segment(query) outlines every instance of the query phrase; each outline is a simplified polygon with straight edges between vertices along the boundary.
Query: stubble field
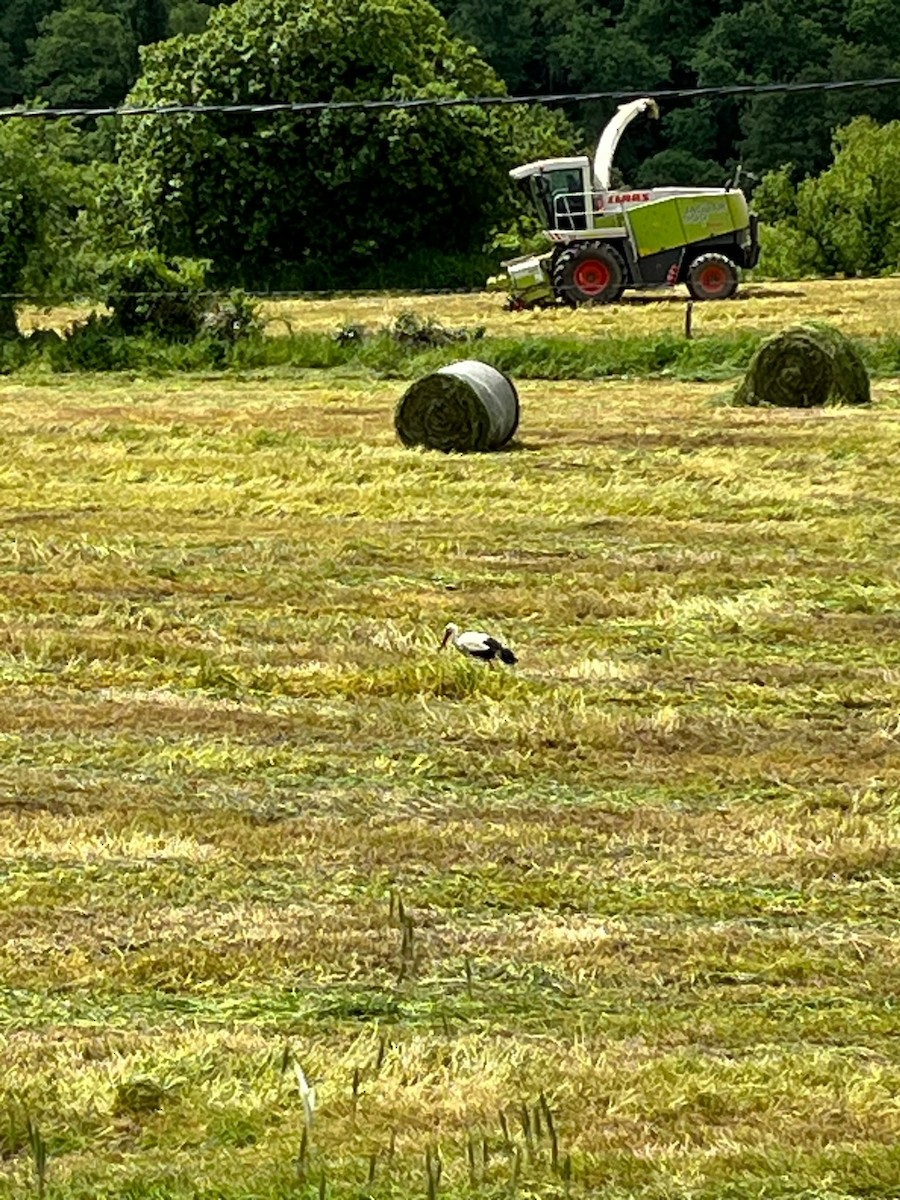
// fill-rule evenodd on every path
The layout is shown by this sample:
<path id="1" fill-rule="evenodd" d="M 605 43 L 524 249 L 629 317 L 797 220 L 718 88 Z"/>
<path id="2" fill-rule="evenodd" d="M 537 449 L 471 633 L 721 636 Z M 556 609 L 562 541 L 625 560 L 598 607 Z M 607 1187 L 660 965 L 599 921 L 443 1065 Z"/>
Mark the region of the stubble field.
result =
<path id="1" fill-rule="evenodd" d="M 235 376 L 40 376 L 0 380 L 0 604 L 0 1195 L 60 1197 L 596 1197 L 650 1200 L 894 1200 L 900 1193 L 900 924 L 900 581 L 898 573 L 900 382 L 876 380 L 872 410 L 744 411 L 722 403 L 729 386 L 660 379 L 522 382 L 519 441 L 504 453 L 464 458 L 402 449 L 393 435 L 392 410 L 406 383 L 356 371 L 282 369 Z M 695 308 L 698 333 L 724 321 L 766 330 L 801 316 L 823 316 L 858 337 L 898 332 L 897 280 L 874 284 L 771 286 L 741 302 Z M 495 297 L 451 298 L 421 308 L 444 322 L 544 334 L 652 333 L 684 321 L 676 301 L 588 312 L 504 315 Z M 298 329 L 382 321 L 422 300 L 286 303 L 279 315 Z M 515 671 L 491 671 L 435 649 L 449 619 L 503 636 L 521 657 Z M 316 1094 L 304 1104 L 297 1067 Z"/>

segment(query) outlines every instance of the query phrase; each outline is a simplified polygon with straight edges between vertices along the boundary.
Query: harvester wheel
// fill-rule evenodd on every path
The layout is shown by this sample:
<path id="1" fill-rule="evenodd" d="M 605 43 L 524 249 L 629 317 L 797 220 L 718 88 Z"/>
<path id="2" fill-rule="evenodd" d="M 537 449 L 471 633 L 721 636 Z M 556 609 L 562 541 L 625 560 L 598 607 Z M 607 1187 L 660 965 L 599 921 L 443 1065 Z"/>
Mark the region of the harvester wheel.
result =
<path id="1" fill-rule="evenodd" d="M 557 258 L 553 268 L 553 290 L 567 303 L 573 306 L 591 303 L 611 303 L 620 299 L 625 283 L 625 266 L 618 253 L 610 246 L 600 243 L 591 242 L 567 247 Z"/>
<path id="2" fill-rule="evenodd" d="M 738 269 L 732 261 L 724 255 L 716 253 L 707 253 L 699 256 L 689 266 L 685 280 L 690 294 L 694 300 L 722 300 L 732 298 L 737 290 L 739 282 Z"/>

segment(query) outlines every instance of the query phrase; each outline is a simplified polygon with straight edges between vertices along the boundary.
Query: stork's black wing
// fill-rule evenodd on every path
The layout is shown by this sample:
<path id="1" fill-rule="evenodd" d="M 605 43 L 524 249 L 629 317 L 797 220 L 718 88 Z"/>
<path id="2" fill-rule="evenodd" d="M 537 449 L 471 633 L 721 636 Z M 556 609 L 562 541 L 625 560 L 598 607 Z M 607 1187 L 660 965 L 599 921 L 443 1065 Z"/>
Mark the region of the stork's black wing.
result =
<path id="1" fill-rule="evenodd" d="M 473 649 L 469 651 L 471 655 L 485 661 L 490 661 L 496 658 L 502 648 L 500 644 L 493 637 L 485 636 L 483 648 Z"/>
<path id="2" fill-rule="evenodd" d="M 509 648 L 505 646 L 496 639 L 488 636 L 485 640 L 488 651 L 482 656 L 486 659 L 493 659 L 499 657 L 502 662 L 508 665 L 512 665 L 518 662 L 517 657 Z"/>

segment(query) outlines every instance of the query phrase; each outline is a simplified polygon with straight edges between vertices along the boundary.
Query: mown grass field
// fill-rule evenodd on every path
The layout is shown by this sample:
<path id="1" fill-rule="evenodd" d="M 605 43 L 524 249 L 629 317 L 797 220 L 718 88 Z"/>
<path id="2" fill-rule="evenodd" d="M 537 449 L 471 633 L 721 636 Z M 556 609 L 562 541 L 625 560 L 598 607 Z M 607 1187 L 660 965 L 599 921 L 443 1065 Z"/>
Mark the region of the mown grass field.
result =
<path id="1" fill-rule="evenodd" d="M 566 307 L 512 313 L 505 311 L 503 294 L 427 296 L 378 296 L 272 301 L 262 305 L 274 334 L 291 329 L 330 331 L 343 322 L 359 322 L 374 328 L 409 310 L 424 318 L 435 316 L 448 325 L 482 325 L 489 336 L 647 336 L 683 332 L 687 289 L 680 287 L 660 292 L 626 292 L 622 304 L 572 310 Z M 697 336 L 740 332 L 748 328 L 770 332 L 782 329 L 787 321 L 821 320 L 833 322 L 849 336 L 875 337 L 900 332 L 900 277 L 875 280 L 811 280 L 799 282 L 764 281 L 743 283 L 737 297 L 731 302 L 694 305 L 693 326 Z"/>
<path id="2" fill-rule="evenodd" d="M 272 337 L 289 331 L 330 332 L 352 321 L 377 329 L 407 311 L 426 319 L 433 316 L 449 326 L 483 326 L 489 336 L 625 336 L 683 332 L 687 290 L 680 287 L 665 292 L 627 293 L 619 305 L 572 310 L 565 307 L 516 313 L 505 312 L 502 293 L 409 296 L 379 295 L 338 297 L 325 299 L 265 300 L 261 304 Z M 813 280 L 798 282 L 763 281 L 743 283 L 737 298 L 730 303 L 695 305 L 693 320 L 695 334 L 725 334 L 746 329 L 777 331 L 789 320 L 831 320 L 850 336 L 873 337 L 900 333 L 900 278 L 879 279 Z M 52 310 L 25 308 L 20 317 L 21 329 L 62 328 L 88 314 L 88 305 Z"/>
<path id="3" fill-rule="evenodd" d="M 405 383 L 349 370 L 0 379 L 0 604 L 0 1195 L 84 1198 L 595 1196 L 618 1200 L 895 1200 L 900 1193 L 900 638 L 897 532 L 900 512 L 900 380 L 877 379 L 871 410 L 745 411 L 721 403 L 728 386 L 667 380 L 524 381 L 519 442 L 505 453 L 467 458 L 401 449 L 391 419 Z M 699 334 L 714 322 L 821 316 L 862 337 L 897 331 L 896 281 L 795 287 L 798 292 L 694 310 Z M 671 302 L 574 314 L 502 315 L 496 298 L 450 298 L 423 311 L 453 325 L 487 319 L 519 329 L 681 321 Z M 489 671 L 435 650 L 446 620 L 495 630 L 521 655 L 515 671 Z M 371 320 L 366 302 L 286 307 L 294 325 Z M 317 1095 L 310 1130 L 295 1072 L 298 1063 Z"/>

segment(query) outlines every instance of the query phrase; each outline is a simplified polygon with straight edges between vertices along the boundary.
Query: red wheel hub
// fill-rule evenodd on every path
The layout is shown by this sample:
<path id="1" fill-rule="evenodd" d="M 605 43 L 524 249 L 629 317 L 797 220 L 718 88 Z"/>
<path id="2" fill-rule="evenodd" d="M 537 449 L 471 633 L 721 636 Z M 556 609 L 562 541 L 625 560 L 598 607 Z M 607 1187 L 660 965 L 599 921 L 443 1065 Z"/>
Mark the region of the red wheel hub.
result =
<path id="1" fill-rule="evenodd" d="M 698 281 L 701 287 L 709 294 L 717 294 L 725 290 L 729 281 L 727 271 L 719 264 L 709 264 L 702 269 Z"/>
<path id="2" fill-rule="evenodd" d="M 599 259 L 587 258 L 578 263 L 573 272 L 573 282 L 584 295 L 593 296 L 600 294 L 608 285 L 611 279 L 611 274 L 608 264 Z"/>

